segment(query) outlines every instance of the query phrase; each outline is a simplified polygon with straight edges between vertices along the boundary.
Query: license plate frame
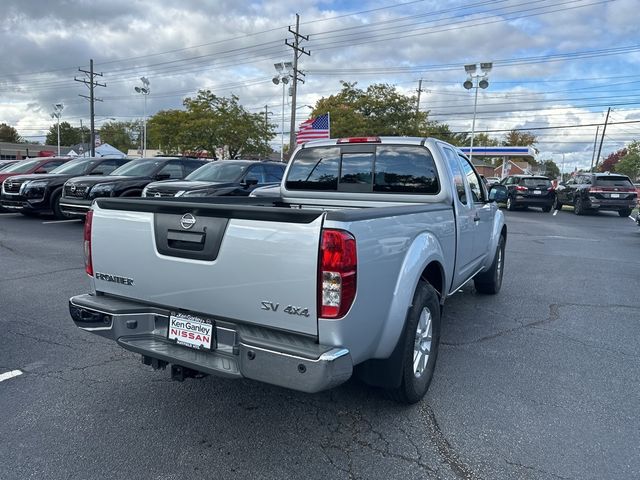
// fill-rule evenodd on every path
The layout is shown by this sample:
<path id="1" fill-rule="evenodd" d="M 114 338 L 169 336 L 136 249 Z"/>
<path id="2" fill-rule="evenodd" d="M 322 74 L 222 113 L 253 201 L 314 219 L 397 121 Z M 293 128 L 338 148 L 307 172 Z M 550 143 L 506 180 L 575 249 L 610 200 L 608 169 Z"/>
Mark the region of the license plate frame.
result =
<path id="1" fill-rule="evenodd" d="M 214 351 L 217 347 L 216 328 L 213 320 L 200 316 L 191 314 L 176 312 L 171 312 L 169 316 L 167 332 L 167 339 L 172 342 L 185 347 L 201 351 Z"/>

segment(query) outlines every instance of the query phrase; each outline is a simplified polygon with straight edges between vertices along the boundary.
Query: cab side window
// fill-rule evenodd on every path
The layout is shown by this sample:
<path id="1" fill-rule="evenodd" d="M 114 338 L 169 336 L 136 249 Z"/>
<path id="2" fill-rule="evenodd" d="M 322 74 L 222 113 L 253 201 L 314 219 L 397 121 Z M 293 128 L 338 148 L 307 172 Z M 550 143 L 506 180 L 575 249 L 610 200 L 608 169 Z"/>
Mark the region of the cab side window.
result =
<path id="1" fill-rule="evenodd" d="M 443 147 L 444 153 L 452 173 L 457 196 L 460 203 L 466 205 L 467 201 L 466 191 L 462 171 L 459 164 L 457 155 L 450 148 Z"/>
<path id="2" fill-rule="evenodd" d="M 245 176 L 245 180 L 257 180 L 258 184 L 266 183 L 265 180 L 265 173 L 264 169 L 262 165 L 252 165 L 249 169 Z"/>
<path id="3" fill-rule="evenodd" d="M 99 174 L 102 175 L 106 175 L 125 163 L 118 159 L 111 159 L 113 160 L 108 160 L 100 163 L 90 172 L 97 175 Z"/>
<path id="4" fill-rule="evenodd" d="M 486 195 L 482 180 L 477 172 L 473 168 L 471 163 L 466 157 L 460 156 L 460 160 L 462 164 L 464 173 L 466 177 L 469 184 L 474 202 L 482 202 L 486 201 Z"/>

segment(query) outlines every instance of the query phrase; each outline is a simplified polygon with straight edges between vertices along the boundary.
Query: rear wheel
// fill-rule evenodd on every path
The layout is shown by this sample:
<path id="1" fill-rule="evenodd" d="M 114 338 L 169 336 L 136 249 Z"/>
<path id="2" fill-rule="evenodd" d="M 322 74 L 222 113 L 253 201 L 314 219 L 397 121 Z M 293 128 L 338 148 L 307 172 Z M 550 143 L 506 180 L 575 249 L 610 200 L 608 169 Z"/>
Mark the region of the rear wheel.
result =
<path id="1" fill-rule="evenodd" d="M 620 217 L 627 217 L 631 215 L 632 210 L 630 209 L 622 209 L 624 210 L 619 210 L 618 213 Z"/>
<path id="2" fill-rule="evenodd" d="M 411 308 L 408 312 L 406 334 L 404 341 L 404 352 L 401 385 L 397 388 L 389 391 L 391 397 L 398 402 L 412 404 L 421 400 L 427 391 L 433 376 L 438 349 L 440 333 L 440 305 L 438 296 L 434 288 L 426 282 L 420 281 L 416 290 Z"/>
<path id="3" fill-rule="evenodd" d="M 511 211 L 515 210 L 515 205 L 513 199 L 512 201 L 512 197 L 509 196 L 507 199 L 506 206 L 507 210 Z"/>
<path id="4" fill-rule="evenodd" d="M 503 235 L 501 235 L 498 244 L 492 265 L 488 270 L 477 275 L 474 279 L 474 286 L 479 293 L 488 294 L 497 294 L 501 288 L 502 280 L 503 276 L 504 262 L 505 240 Z"/>
<path id="5" fill-rule="evenodd" d="M 581 197 L 577 197 L 575 200 L 574 207 L 574 213 L 577 215 L 584 215 L 585 211 L 584 205 Z"/>
<path id="6" fill-rule="evenodd" d="M 554 201 L 554 209 L 559 211 L 561 210 L 563 205 L 562 204 L 559 200 L 557 196 Z"/>

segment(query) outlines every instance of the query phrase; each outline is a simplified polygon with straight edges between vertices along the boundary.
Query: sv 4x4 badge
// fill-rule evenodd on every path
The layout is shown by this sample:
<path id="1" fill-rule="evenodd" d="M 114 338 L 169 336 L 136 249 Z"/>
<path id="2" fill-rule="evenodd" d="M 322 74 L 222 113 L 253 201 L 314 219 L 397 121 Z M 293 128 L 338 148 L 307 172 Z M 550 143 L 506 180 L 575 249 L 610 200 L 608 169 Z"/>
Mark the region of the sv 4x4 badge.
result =
<path id="1" fill-rule="evenodd" d="M 283 310 L 283 312 L 292 315 L 296 315 L 300 316 L 309 317 L 309 313 L 308 308 L 299 307 L 288 305 Z M 268 311 L 277 312 L 279 308 L 280 304 L 267 301 L 262 301 L 260 309 Z"/>

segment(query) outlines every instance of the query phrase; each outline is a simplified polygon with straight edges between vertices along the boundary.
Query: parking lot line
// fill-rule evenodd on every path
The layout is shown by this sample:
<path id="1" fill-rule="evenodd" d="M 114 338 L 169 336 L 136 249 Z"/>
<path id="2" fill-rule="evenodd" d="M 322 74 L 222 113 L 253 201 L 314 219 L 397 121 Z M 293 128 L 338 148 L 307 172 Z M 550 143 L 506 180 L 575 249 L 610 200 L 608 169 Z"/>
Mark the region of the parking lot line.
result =
<path id="1" fill-rule="evenodd" d="M 16 377 L 23 374 L 24 373 L 20 370 L 15 370 L 0 374 L 0 382 Z"/>
<path id="2" fill-rule="evenodd" d="M 65 220 L 61 220 L 45 221 L 41 223 L 43 224 L 50 224 L 63 223 L 78 222 L 82 220 L 80 219 L 69 219 Z"/>

